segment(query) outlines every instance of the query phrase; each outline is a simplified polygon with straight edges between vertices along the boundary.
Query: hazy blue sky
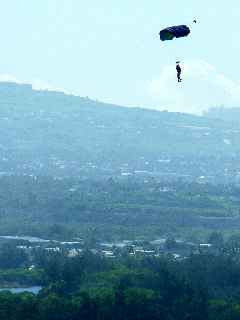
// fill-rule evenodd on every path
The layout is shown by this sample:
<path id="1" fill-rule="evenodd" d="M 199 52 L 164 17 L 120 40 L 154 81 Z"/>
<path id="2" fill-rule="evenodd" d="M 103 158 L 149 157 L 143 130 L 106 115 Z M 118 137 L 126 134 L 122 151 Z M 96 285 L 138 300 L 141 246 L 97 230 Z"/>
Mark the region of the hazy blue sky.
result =
<path id="1" fill-rule="evenodd" d="M 206 108 L 210 104 L 240 105 L 239 63 L 240 51 L 240 0 L 217 1 L 175 0 L 168 1 L 150 0 L 34 0 L 1 0 L 0 22 L 1 47 L 0 56 L 0 73 L 3 79 L 7 79 L 9 75 L 21 81 L 32 82 L 41 86 L 47 85 L 85 96 L 119 104 L 167 108 L 171 110 L 181 110 L 193 112 Z M 198 19 L 198 24 L 193 26 L 192 34 L 187 38 L 165 43 L 158 41 L 158 33 L 161 28 L 171 25 L 191 23 L 193 18 Z M 184 82 L 178 85 L 175 78 L 175 59 L 182 60 Z"/>

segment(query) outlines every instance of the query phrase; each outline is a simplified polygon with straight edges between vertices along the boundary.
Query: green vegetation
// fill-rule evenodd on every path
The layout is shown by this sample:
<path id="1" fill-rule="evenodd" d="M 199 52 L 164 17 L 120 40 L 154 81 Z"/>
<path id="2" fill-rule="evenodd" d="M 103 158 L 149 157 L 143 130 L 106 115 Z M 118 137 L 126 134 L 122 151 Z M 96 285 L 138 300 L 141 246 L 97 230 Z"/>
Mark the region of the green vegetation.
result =
<path id="1" fill-rule="evenodd" d="M 6 320 L 176 320 L 235 320 L 240 318 L 240 258 L 240 238 L 239 234 L 240 220 L 239 154 L 240 124 L 186 114 L 151 111 L 135 108 L 126 108 L 97 102 L 89 99 L 64 95 L 63 93 L 35 91 L 28 85 L 0 83 L 0 143 L 1 147 L 0 168 L 0 235 L 25 235 L 54 240 L 38 246 L 26 240 L 8 240 L 1 238 L 0 247 L 0 287 L 40 285 L 44 287 L 38 295 L 27 293 L 15 295 L 5 291 L 0 293 L 0 320 Z M 135 242 L 134 246 L 114 247 L 105 256 L 102 242 L 116 242 L 125 238 Z M 71 248 L 62 244 L 62 240 L 73 240 L 83 238 L 75 254 L 70 254 Z M 164 246 L 154 247 L 150 240 L 167 238 Z"/>
<path id="2" fill-rule="evenodd" d="M 122 172 L 146 171 L 155 177 L 166 177 L 171 180 L 181 177 L 192 181 L 201 176 L 213 177 L 215 181 L 228 180 L 234 181 L 239 167 L 240 136 L 239 123 L 234 124 L 219 120 L 187 114 L 162 112 L 138 108 L 128 108 L 102 103 L 85 98 L 72 96 L 57 92 L 35 91 L 30 86 L 11 83 L 0 83 L 0 136 L 1 154 L 0 161 L 1 173 L 13 175 L 17 175 L 21 172 L 26 175 L 65 177 L 79 176 L 85 178 L 120 176 Z M 224 169 L 230 169 L 226 177 Z"/>
<path id="3" fill-rule="evenodd" d="M 43 282 L 44 277 L 41 270 L 40 269 L 34 270 L 20 268 L 18 269 L 13 269 L 1 270 L 0 268 L 0 285 L 2 288 L 5 287 L 7 288 L 12 287 L 20 287 L 35 286 L 36 284 L 41 285 L 44 281 Z"/>
<path id="4" fill-rule="evenodd" d="M 219 227 L 226 232 L 232 232 L 240 226 L 239 205 L 240 188 L 234 185 L 220 186 L 205 184 L 159 182 L 151 179 L 146 183 L 141 180 L 131 179 L 119 180 L 115 179 L 96 181 L 75 179 L 71 178 L 59 180 L 49 177 L 40 177 L 36 178 L 19 176 L 20 177 L 0 177 L 0 234 L 23 235 L 30 235 L 53 239 L 70 239 L 74 237 L 90 238 L 94 234 L 95 239 L 104 241 L 122 239 L 134 239 L 138 238 L 153 239 L 158 237 L 171 235 L 186 239 L 193 232 L 197 233 L 204 229 L 206 234 L 200 237 L 205 239 L 209 231 Z"/>
<path id="5" fill-rule="evenodd" d="M 168 258 L 149 258 L 123 257 L 114 261 L 96 256 L 87 251 L 81 256 L 69 259 L 61 253 L 47 257 L 42 266 L 46 281 L 46 287 L 37 295 L 26 293 L 16 295 L 6 292 L 0 293 L 0 320 L 60 320 L 102 319 L 135 320 L 155 319 L 172 320 L 186 319 L 207 320 L 236 320 L 240 317 L 239 292 L 240 266 L 239 253 L 230 253 L 230 251 L 216 255 L 204 254 L 193 255 L 186 259 L 178 261 Z"/>

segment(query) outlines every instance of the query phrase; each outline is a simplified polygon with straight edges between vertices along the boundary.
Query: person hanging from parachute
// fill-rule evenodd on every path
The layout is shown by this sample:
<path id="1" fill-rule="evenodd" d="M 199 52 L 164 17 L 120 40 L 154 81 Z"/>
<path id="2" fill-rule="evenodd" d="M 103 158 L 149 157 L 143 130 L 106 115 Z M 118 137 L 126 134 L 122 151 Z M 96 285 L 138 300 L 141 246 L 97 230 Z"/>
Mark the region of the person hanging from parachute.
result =
<path id="1" fill-rule="evenodd" d="M 181 68 L 179 63 L 181 62 L 179 61 L 177 61 L 176 64 L 177 78 L 178 82 L 181 82 L 182 81 L 181 76 L 182 69 Z"/>
<path id="2" fill-rule="evenodd" d="M 186 25 L 177 25 L 179 26 L 175 26 L 169 27 L 164 29 L 159 32 L 160 40 L 163 41 L 169 41 L 175 39 L 173 38 L 178 38 L 187 37 L 190 33 L 191 32 L 189 27 Z M 179 61 L 176 62 L 177 78 L 178 82 L 180 82 L 182 81 L 181 74 L 182 70 L 179 63 L 181 62 Z M 195 19 L 194 18 L 193 23 L 197 23 L 197 20 Z"/>

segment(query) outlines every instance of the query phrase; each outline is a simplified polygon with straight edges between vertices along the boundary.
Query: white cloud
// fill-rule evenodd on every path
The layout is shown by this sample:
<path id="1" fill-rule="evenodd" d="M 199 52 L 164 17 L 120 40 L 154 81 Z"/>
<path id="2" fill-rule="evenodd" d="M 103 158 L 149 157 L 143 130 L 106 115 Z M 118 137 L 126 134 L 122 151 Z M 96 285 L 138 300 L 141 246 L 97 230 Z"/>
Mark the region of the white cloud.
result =
<path id="1" fill-rule="evenodd" d="M 30 83 L 31 83 L 33 90 L 42 91 L 54 91 L 61 92 L 67 95 L 71 95 L 71 93 L 70 93 L 64 89 L 60 88 L 55 88 L 57 87 L 52 86 L 45 82 L 41 80 L 37 79 L 33 79 Z"/>
<path id="2" fill-rule="evenodd" d="M 70 93 L 63 89 L 54 87 L 47 83 L 43 81 L 38 79 L 34 79 L 30 81 L 23 81 L 18 79 L 14 76 L 9 74 L 0 74 L 0 82 L 7 82 L 21 84 L 29 84 L 32 86 L 33 90 L 40 91 L 55 91 L 62 92 L 66 94 L 70 94 Z"/>
<path id="3" fill-rule="evenodd" d="M 0 82 L 11 82 L 19 84 L 20 84 L 24 83 L 20 81 L 15 77 L 11 75 L 7 74 L 0 74 Z"/>
<path id="4" fill-rule="evenodd" d="M 172 111 L 186 112 L 200 114 L 212 106 L 217 106 L 221 105 L 228 106 L 240 106 L 240 83 L 233 81 L 218 71 L 210 64 L 202 60 L 193 60 L 182 63 L 182 73 L 183 81 L 179 84 L 176 79 L 176 73 L 175 66 L 166 66 L 163 70 L 159 78 L 151 81 L 149 88 L 149 91 L 153 99 L 166 109 Z"/>

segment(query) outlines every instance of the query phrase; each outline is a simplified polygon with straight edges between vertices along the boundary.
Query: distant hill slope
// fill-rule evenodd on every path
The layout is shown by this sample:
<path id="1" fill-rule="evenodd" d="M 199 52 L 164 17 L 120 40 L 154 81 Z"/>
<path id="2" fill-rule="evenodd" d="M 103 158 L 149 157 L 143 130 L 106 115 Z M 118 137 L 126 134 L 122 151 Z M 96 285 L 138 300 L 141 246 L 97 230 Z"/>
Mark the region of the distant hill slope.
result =
<path id="1" fill-rule="evenodd" d="M 221 172 L 229 163 L 229 159 L 238 163 L 238 154 L 240 150 L 240 125 L 205 117 L 200 117 L 188 114 L 161 112 L 137 108 L 129 108 L 102 103 L 88 99 L 64 94 L 59 92 L 39 91 L 34 91 L 30 85 L 23 85 L 1 82 L 0 87 L 0 170 L 4 173 L 18 174 L 67 175 L 89 176 L 101 173 L 103 175 L 126 174 L 138 171 L 147 171 L 155 173 L 163 173 L 184 175 L 193 173 L 197 175 Z"/>
<path id="2" fill-rule="evenodd" d="M 214 118 L 221 119 L 225 121 L 230 121 L 236 123 L 236 122 L 240 122 L 240 107 L 227 108 L 223 107 L 213 107 L 215 108 L 210 108 L 204 115 L 210 118 Z"/>

